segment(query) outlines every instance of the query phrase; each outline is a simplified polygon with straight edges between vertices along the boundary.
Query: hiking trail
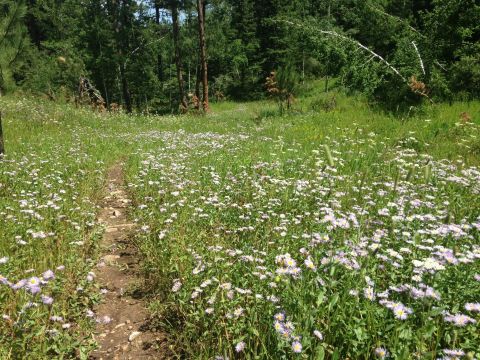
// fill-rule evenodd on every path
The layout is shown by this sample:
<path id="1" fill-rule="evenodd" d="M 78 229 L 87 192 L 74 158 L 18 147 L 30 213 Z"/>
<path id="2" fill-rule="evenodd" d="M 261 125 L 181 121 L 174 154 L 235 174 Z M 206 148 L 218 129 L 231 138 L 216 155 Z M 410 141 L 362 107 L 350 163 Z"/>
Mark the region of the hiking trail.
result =
<path id="1" fill-rule="evenodd" d="M 100 223 L 104 224 L 106 229 L 101 242 L 101 258 L 96 268 L 97 280 L 104 294 L 102 301 L 96 308 L 97 324 L 95 338 L 99 346 L 90 356 L 90 360 L 118 360 L 165 359 L 169 358 L 158 349 L 166 348 L 166 335 L 151 331 L 149 324 L 149 316 L 146 308 L 147 304 L 137 286 L 141 283 L 139 272 L 140 257 L 132 241 L 136 224 L 129 222 L 126 212 L 131 201 L 123 186 L 124 181 L 122 164 L 118 163 L 108 170 L 107 183 L 107 193 L 102 202 L 98 219 Z"/>

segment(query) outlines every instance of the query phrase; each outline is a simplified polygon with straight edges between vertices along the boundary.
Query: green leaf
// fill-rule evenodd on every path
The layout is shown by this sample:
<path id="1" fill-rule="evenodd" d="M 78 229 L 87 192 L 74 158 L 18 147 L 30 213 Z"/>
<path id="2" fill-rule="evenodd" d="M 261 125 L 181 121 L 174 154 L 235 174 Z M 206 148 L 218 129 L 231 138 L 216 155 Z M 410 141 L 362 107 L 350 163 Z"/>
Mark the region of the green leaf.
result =
<path id="1" fill-rule="evenodd" d="M 338 349 L 336 349 L 333 354 L 332 356 L 332 360 L 339 360 L 340 356 Z"/>
<path id="2" fill-rule="evenodd" d="M 324 350 L 323 346 L 320 346 L 317 351 L 316 358 L 316 360 L 323 360 L 325 356 L 325 348 Z"/>

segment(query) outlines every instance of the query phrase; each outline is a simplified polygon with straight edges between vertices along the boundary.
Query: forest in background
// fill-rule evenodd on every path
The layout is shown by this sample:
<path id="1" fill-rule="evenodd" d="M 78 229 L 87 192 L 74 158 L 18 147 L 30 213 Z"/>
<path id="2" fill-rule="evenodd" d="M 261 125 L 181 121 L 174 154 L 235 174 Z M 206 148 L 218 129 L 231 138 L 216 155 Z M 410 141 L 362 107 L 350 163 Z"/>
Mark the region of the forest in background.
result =
<path id="1" fill-rule="evenodd" d="M 287 98 L 294 95 L 296 84 L 319 78 L 325 79 L 325 91 L 329 90 L 329 79 L 333 78 L 348 93 L 362 93 L 370 102 L 391 110 L 405 109 L 423 102 L 430 102 L 478 99 L 480 94 L 480 6 L 476 0 L 203 0 L 192 1 L 166 0 L 140 1 L 126 0 L 0 0 L 0 94 L 17 91 L 44 95 L 53 100 L 72 101 L 77 96 L 80 77 L 87 78 L 101 94 L 108 109 L 122 107 L 128 112 L 170 113 L 200 107 L 209 95 L 214 101 L 258 99 L 274 94 Z M 202 25 L 204 25 L 205 43 L 202 47 Z"/>
<path id="2" fill-rule="evenodd" d="M 0 0 L 0 360 L 88 359 L 111 358 L 316 360 L 369 359 L 480 359 L 480 101 L 479 0 L 269 0 L 129 1 L 125 0 Z"/>

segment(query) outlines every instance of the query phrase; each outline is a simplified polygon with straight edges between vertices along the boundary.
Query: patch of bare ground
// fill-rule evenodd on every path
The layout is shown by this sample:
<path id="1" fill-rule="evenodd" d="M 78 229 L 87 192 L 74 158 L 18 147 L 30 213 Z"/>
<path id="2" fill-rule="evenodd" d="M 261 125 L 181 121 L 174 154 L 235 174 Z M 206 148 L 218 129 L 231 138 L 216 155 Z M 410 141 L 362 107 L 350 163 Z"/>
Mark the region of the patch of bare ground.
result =
<path id="1" fill-rule="evenodd" d="M 154 331 L 150 325 L 149 315 L 139 287 L 142 283 L 139 273 L 140 256 L 131 241 L 135 227 L 134 223 L 129 222 L 126 213 L 130 200 L 127 193 L 123 187 L 123 175 L 122 164 L 118 163 L 109 170 L 107 193 L 102 203 L 102 207 L 99 217 L 99 221 L 105 224 L 106 229 L 101 243 L 102 257 L 98 265 L 97 274 L 97 280 L 105 293 L 102 301 L 96 309 L 97 323 L 95 338 L 99 346 L 90 356 L 90 360 L 102 360 L 113 359 L 117 360 L 158 359 L 168 359 L 173 357 L 169 353 L 165 334 Z"/>

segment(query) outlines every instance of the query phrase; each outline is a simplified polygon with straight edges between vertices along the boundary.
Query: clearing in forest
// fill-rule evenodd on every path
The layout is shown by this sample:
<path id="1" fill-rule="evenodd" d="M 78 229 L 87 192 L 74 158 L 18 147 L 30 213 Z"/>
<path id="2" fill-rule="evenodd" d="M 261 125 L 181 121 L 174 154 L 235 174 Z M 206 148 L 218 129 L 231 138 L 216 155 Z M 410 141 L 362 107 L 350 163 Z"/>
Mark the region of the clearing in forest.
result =
<path id="1" fill-rule="evenodd" d="M 285 359 L 293 357 L 323 359 L 390 357 L 402 359 L 449 357 L 463 352 L 475 360 L 479 349 L 480 239 L 479 104 L 469 104 L 473 120 L 466 122 L 458 118 L 468 104 L 438 107 L 405 123 L 375 112 L 350 99 L 338 97 L 339 109 L 325 114 L 307 110 L 278 117 L 274 106 L 262 103 L 242 105 L 223 103 L 207 117 L 159 117 L 100 114 L 67 106 L 12 98 L 2 99 L 7 155 L 0 163 L 0 315 L 0 359 L 30 358 L 171 358 L 228 359 L 240 358 Z"/>

